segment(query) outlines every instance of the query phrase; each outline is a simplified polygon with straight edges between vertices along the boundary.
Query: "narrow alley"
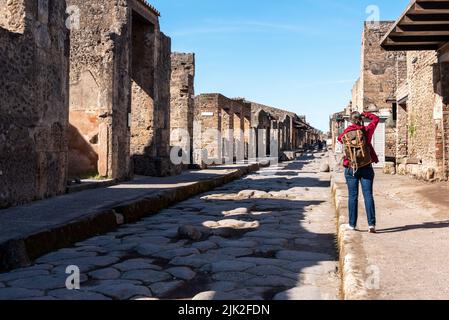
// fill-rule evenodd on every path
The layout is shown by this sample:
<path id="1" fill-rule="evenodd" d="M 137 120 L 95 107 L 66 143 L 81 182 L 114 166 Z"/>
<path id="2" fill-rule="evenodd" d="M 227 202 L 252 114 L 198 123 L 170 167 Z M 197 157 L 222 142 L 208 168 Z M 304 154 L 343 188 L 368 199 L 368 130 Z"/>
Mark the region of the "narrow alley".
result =
<path id="1" fill-rule="evenodd" d="M 340 284 L 335 239 L 335 214 L 331 202 L 329 173 L 321 173 L 320 167 L 328 161 L 326 153 L 313 153 L 295 160 L 266 168 L 209 192 L 180 203 L 155 215 L 133 224 L 125 225 L 113 232 L 84 241 L 41 257 L 32 266 L 0 274 L 0 299 L 73 299 L 80 300 L 119 299 L 182 299 L 205 300 L 335 300 L 340 298 Z M 80 269 L 80 290 L 67 290 L 66 285 L 67 277 L 66 270 L 70 265 Z"/>

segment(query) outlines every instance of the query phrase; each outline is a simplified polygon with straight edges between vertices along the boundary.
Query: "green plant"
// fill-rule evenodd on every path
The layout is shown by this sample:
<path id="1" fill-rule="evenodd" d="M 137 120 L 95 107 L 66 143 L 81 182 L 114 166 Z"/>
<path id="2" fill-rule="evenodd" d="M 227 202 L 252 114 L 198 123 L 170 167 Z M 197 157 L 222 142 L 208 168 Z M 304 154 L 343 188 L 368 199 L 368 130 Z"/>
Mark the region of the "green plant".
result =
<path id="1" fill-rule="evenodd" d="M 417 131 L 417 127 L 415 123 L 413 122 L 408 128 L 408 132 L 410 137 L 413 138 L 415 137 Z"/>

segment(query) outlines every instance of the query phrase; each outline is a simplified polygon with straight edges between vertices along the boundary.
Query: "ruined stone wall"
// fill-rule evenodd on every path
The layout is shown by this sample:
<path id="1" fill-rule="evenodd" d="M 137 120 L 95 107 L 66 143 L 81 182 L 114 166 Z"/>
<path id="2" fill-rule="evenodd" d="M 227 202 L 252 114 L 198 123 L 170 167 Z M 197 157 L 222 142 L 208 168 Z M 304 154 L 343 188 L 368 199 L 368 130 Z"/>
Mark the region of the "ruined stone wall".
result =
<path id="1" fill-rule="evenodd" d="M 0 0 L 0 158 L 0 208 L 16 205 L 63 193 L 66 188 L 67 158 L 68 93 L 68 69 L 67 30 L 64 25 L 65 1 L 27 0 L 10 1 Z"/>
<path id="2" fill-rule="evenodd" d="M 436 52 L 430 51 L 423 51 L 419 52 L 409 52 L 407 56 L 407 66 L 408 72 L 407 81 L 409 88 L 409 93 L 407 103 L 407 157 L 409 162 L 406 166 L 406 173 L 412 174 L 419 178 L 430 180 L 436 177 L 441 177 L 442 173 L 442 164 L 437 158 L 437 145 L 440 150 L 438 140 L 438 131 L 441 132 L 442 106 L 442 102 L 441 97 L 437 94 L 439 78 L 439 69 L 437 64 L 437 56 Z M 403 168 L 399 172 L 403 173 Z"/>
<path id="3" fill-rule="evenodd" d="M 213 160 L 222 160 L 221 132 L 222 128 L 222 112 L 218 106 L 218 94 L 203 94 L 195 97 L 194 120 L 195 127 L 194 130 L 194 139 L 193 143 L 194 147 L 194 162 L 199 165 L 202 165 L 202 160 L 206 159 L 206 151 L 207 153 L 207 158 Z"/>
<path id="4" fill-rule="evenodd" d="M 171 141 L 171 145 L 178 145 L 182 144 L 182 140 L 187 138 L 184 135 L 178 134 L 182 132 L 188 132 L 188 140 L 183 143 L 189 144 L 185 147 L 193 151 L 193 129 L 194 107 L 194 101 L 195 93 L 194 88 L 195 66 L 195 54 L 177 53 L 173 53 L 171 56 L 171 75 L 170 100 L 170 119 Z"/>
<path id="5" fill-rule="evenodd" d="M 442 102 L 442 120 L 441 124 L 442 130 L 439 136 L 437 134 L 437 161 L 443 158 L 443 171 L 442 178 L 447 180 L 449 177 L 449 63 L 440 61 L 440 87 L 437 89 L 441 90 Z"/>
<path id="6" fill-rule="evenodd" d="M 146 20 L 135 11 L 132 18 L 133 30 L 132 34 L 133 40 L 132 52 L 133 62 L 133 84 L 131 112 L 131 153 L 135 174 L 150 176 L 168 176 L 180 173 L 181 167 L 175 166 L 170 161 L 170 89 L 171 67 L 171 39 L 161 32 L 157 16 L 150 12 L 151 19 Z"/>
<path id="7" fill-rule="evenodd" d="M 390 29 L 394 22 L 384 21 L 377 24 L 365 23 L 362 39 L 362 69 L 360 89 L 363 94 L 362 106 L 358 106 L 360 111 L 379 111 L 382 115 L 387 117 L 385 133 L 385 154 L 386 158 L 394 159 L 396 155 L 396 145 L 397 135 L 396 124 L 393 118 L 392 104 L 386 101 L 394 97 L 398 84 L 405 74 L 403 69 L 399 69 L 398 65 L 405 55 L 404 52 L 393 52 L 385 51 L 380 45 L 381 40 Z"/>
<path id="8" fill-rule="evenodd" d="M 67 0 L 67 4 L 79 8 L 80 26 L 72 28 L 70 39 L 70 120 L 71 127 L 70 144 L 70 173 L 75 176 L 96 171 L 102 176 L 121 180 L 126 179 L 130 176 L 128 115 L 130 111 L 131 101 L 130 61 L 131 31 L 130 17 L 131 13 L 126 0 L 111 1 L 107 0 Z"/>

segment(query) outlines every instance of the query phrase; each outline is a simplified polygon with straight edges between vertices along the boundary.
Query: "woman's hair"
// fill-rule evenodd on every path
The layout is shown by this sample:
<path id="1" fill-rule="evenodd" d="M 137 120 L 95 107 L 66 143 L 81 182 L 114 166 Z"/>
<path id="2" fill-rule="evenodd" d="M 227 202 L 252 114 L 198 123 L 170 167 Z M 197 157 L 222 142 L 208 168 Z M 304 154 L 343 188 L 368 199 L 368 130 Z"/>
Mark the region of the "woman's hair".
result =
<path id="1" fill-rule="evenodd" d="M 351 123 L 361 125 L 363 123 L 363 119 L 361 113 L 357 111 L 353 112 L 352 112 L 350 116 L 350 121 Z"/>

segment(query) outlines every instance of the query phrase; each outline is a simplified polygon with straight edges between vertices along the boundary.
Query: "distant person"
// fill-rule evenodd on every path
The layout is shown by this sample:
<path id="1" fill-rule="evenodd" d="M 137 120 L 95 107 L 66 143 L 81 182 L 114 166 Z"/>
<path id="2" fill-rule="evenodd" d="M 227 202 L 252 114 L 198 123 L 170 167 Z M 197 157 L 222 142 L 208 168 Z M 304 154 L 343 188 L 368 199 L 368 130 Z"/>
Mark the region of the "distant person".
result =
<path id="1" fill-rule="evenodd" d="M 372 145 L 372 138 L 379 122 L 379 117 L 371 113 L 366 112 L 361 114 L 358 112 L 353 112 L 350 117 L 351 125 L 338 137 L 338 141 L 343 145 L 345 155 L 343 163 L 345 170 L 345 176 L 348 188 L 349 196 L 349 200 L 348 204 L 349 210 L 349 230 L 356 230 L 358 218 L 358 207 L 359 185 L 361 183 L 365 204 L 365 208 L 368 220 L 369 228 L 369 233 L 376 233 L 376 215 L 375 204 L 373 194 L 373 185 L 375 174 L 372 164 L 379 162 L 378 157 Z M 363 117 L 370 119 L 370 125 L 364 126 L 363 121 Z"/>

